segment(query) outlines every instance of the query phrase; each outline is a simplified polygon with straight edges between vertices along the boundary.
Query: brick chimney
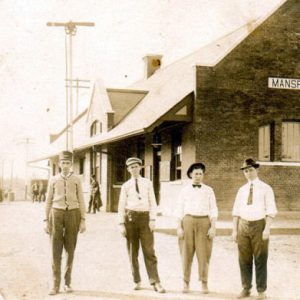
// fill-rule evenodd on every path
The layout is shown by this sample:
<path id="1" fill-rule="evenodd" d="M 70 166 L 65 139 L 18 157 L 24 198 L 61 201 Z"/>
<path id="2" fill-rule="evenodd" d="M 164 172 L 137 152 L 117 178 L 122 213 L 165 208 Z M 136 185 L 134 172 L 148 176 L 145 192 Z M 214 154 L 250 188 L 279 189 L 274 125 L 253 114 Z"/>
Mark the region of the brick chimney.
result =
<path id="1" fill-rule="evenodd" d="M 145 76 L 144 76 L 146 79 L 153 75 L 157 69 L 158 70 L 160 68 L 162 59 L 162 55 L 147 55 L 143 58 L 145 65 Z"/>

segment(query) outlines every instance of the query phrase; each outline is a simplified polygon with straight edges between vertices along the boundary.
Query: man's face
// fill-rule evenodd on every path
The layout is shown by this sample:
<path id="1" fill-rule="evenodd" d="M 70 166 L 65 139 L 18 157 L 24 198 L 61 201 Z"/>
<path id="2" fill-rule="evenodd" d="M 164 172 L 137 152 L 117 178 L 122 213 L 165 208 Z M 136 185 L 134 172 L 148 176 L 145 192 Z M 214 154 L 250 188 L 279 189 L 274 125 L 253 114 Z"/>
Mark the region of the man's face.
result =
<path id="1" fill-rule="evenodd" d="M 140 173 L 141 167 L 138 163 L 134 163 L 127 167 L 128 172 L 130 173 L 132 177 L 136 178 L 138 177 Z"/>
<path id="2" fill-rule="evenodd" d="M 246 179 L 252 181 L 257 178 L 258 174 L 257 176 L 257 169 L 253 167 L 250 167 L 243 170 L 243 171 Z"/>
<path id="3" fill-rule="evenodd" d="M 204 174 L 203 170 L 201 169 L 195 169 L 190 173 L 191 179 L 192 177 L 193 184 L 201 184 L 203 180 Z"/>
<path id="4" fill-rule="evenodd" d="M 61 169 L 63 173 L 67 173 L 70 172 L 72 166 L 72 162 L 69 160 L 61 160 L 59 164 Z"/>

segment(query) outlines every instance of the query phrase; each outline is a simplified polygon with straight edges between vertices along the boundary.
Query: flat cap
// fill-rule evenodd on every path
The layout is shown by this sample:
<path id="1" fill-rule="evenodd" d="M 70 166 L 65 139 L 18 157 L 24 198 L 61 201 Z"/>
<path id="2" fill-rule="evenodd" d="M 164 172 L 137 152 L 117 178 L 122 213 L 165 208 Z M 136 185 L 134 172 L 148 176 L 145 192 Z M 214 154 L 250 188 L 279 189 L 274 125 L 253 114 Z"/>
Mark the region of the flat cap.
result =
<path id="1" fill-rule="evenodd" d="M 127 159 L 126 162 L 126 166 L 129 166 L 133 164 L 138 163 L 140 165 L 142 165 L 142 160 L 138 158 L 134 157 L 131 157 Z"/>
<path id="2" fill-rule="evenodd" d="M 69 151 L 62 151 L 59 155 L 59 160 L 68 160 L 72 161 L 73 157 L 73 153 Z"/>

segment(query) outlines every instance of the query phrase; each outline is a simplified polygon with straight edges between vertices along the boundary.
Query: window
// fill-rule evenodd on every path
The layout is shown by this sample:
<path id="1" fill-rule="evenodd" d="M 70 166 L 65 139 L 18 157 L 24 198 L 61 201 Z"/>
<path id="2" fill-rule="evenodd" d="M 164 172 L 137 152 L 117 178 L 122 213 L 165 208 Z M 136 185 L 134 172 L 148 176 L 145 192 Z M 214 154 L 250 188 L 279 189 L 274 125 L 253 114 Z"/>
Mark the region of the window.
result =
<path id="1" fill-rule="evenodd" d="M 96 120 L 96 121 L 93 122 L 90 128 L 90 135 L 91 137 L 96 135 L 102 132 L 102 123 Z"/>
<path id="2" fill-rule="evenodd" d="M 282 160 L 285 161 L 300 161 L 300 121 L 286 121 L 282 123 Z"/>
<path id="3" fill-rule="evenodd" d="M 83 158 L 79 158 L 79 174 L 84 174 L 84 163 L 85 159 Z"/>
<path id="4" fill-rule="evenodd" d="M 182 137 L 181 129 L 180 131 L 174 132 L 172 135 L 172 151 L 171 170 L 171 180 L 177 180 L 181 179 L 182 171 L 181 173 L 182 163 L 182 140 L 181 135 Z"/>
<path id="5" fill-rule="evenodd" d="M 266 125 L 259 127 L 259 160 L 262 161 L 270 161 L 271 159 L 271 125 L 269 124 L 270 125 Z"/>

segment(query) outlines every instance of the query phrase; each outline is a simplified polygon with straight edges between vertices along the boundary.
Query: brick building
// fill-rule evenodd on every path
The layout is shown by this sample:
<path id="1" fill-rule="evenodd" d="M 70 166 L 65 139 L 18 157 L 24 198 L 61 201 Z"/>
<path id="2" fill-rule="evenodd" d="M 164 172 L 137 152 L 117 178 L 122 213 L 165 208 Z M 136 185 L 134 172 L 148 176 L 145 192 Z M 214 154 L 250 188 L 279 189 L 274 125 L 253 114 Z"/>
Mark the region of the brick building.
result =
<path id="1" fill-rule="evenodd" d="M 231 210 L 237 189 L 244 181 L 243 174 L 238 170 L 244 158 L 251 157 L 258 159 L 261 164 L 260 172 L 261 178 L 273 186 L 276 194 L 278 206 L 281 210 L 300 210 L 300 188 L 298 183 L 300 172 L 300 106 L 298 81 L 279 81 L 275 78 L 300 78 L 299 39 L 300 28 L 299 19 L 300 3 L 296 0 L 289 0 L 265 17 L 249 23 L 224 37 L 202 48 L 196 52 L 164 68 L 161 67 L 162 57 L 158 55 L 145 56 L 145 78 L 125 89 L 111 89 L 104 87 L 100 81 L 95 82 L 89 108 L 74 123 L 74 136 L 75 170 L 80 171 L 87 194 L 89 175 L 94 172 L 100 181 L 104 203 L 107 211 L 116 211 L 120 189 L 123 182 L 129 178 L 124 164 L 127 157 L 136 155 L 143 159 L 144 165 L 143 174 L 153 181 L 157 200 L 163 213 L 171 215 L 176 202 L 177 194 L 187 180 L 186 171 L 189 165 L 195 161 L 203 161 L 207 167 L 206 183 L 213 187 L 216 193 L 219 209 L 224 210 Z M 56 149 L 51 156 L 51 166 L 56 165 L 58 149 L 63 150 L 64 130 L 51 145 Z M 269 88 L 269 81 L 279 88 Z"/>

